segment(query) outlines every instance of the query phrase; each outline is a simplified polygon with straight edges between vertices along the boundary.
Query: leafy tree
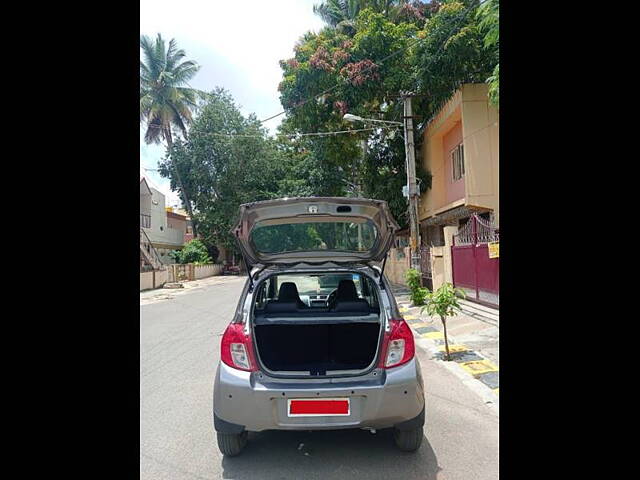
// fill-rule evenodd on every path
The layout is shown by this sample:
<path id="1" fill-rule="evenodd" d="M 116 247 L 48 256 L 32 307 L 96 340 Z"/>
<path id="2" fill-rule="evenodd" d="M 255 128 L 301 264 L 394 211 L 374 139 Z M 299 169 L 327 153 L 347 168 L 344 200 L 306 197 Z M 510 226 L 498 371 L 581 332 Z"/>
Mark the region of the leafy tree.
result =
<path id="1" fill-rule="evenodd" d="M 484 38 L 480 30 L 474 8 L 479 4 L 477 0 L 470 1 L 450 1 L 443 4 L 435 15 L 427 21 L 420 35 L 424 39 L 415 47 L 415 78 L 416 90 L 426 96 L 416 102 L 415 110 L 427 112 L 429 117 L 437 112 L 440 108 L 463 83 L 483 83 L 491 73 L 497 61 L 497 51 L 484 49 Z"/>
<path id="2" fill-rule="evenodd" d="M 493 71 L 495 79 L 499 69 L 497 46 L 487 46 L 481 20 L 477 15 L 479 0 L 452 0 L 426 3 L 418 1 L 336 1 L 324 1 L 314 9 L 328 23 L 328 27 L 318 32 L 304 34 L 294 48 L 294 57 L 281 62 L 283 79 L 279 87 L 282 104 L 288 115 L 286 120 L 289 131 L 304 132 L 339 130 L 369 126 L 364 124 L 354 127 L 344 122 L 343 117 L 346 112 L 368 118 L 399 121 L 404 114 L 400 92 L 411 91 L 418 95 L 414 99 L 414 111 L 420 116 L 416 124 L 415 140 L 418 153 L 426 121 L 445 103 L 462 83 L 484 82 Z M 387 128 L 371 132 L 317 139 L 306 143 L 310 157 L 341 177 L 347 194 L 356 194 L 352 185 L 358 180 L 365 186 L 362 195 L 386 200 L 401 226 L 408 224 L 407 201 L 402 195 L 402 187 L 406 184 L 405 149 L 402 135 L 392 136 Z M 431 186 L 431 174 L 422 169 L 418 154 L 417 176 L 423 192 Z M 352 29 L 336 28 L 341 22 L 348 21 Z M 361 145 L 364 139 L 367 146 L 364 160 Z"/>
<path id="3" fill-rule="evenodd" d="M 345 113 L 398 121 L 402 115 L 402 101 L 398 96 L 399 91 L 411 87 L 411 66 L 409 62 L 410 42 L 417 32 L 417 25 L 405 22 L 396 25 L 383 14 L 368 7 L 359 13 L 356 21 L 357 33 L 351 38 L 330 27 L 317 34 L 310 33 L 304 36 L 296 46 L 294 58 L 281 62 L 284 78 L 280 85 L 281 101 L 288 113 L 286 121 L 289 131 L 304 132 L 342 130 L 353 127 L 342 120 Z M 404 141 L 401 133 L 391 141 L 383 129 L 371 135 L 364 133 L 315 139 L 306 143 L 319 164 L 341 176 L 348 195 L 358 194 L 388 201 L 394 215 L 401 225 L 407 221 L 407 203 L 401 192 L 406 179 Z M 430 177 L 418 166 L 423 186 L 430 186 Z M 315 101 L 300 102 L 324 90 L 329 91 Z M 361 145 L 364 139 L 368 145 L 364 161 Z M 381 62 L 393 50 L 401 53 Z M 362 183 L 364 190 L 357 192 L 356 183 Z M 354 128 L 368 127 L 372 125 L 360 125 Z"/>
<path id="4" fill-rule="evenodd" d="M 488 0 L 480 6 L 477 12 L 477 16 L 480 20 L 479 25 L 480 30 L 484 33 L 484 47 L 491 51 L 499 49 L 499 0 Z M 499 105 L 499 63 L 496 64 L 492 74 L 487 80 L 489 87 L 489 97 L 493 105 Z"/>
<path id="5" fill-rule="evenodd" d="M 458 288 L 454 288 L 452 284 L 447 282 L 443 284 L 434 292 L 429 292 L 426 296 L 427 304 L 421 309 L 421 313 L 425 308 L 429 316 L 438 315 L 442 321 L 444 332 L 446 356 L 447 360 L 450 360 L 450 355 L 448 342 L 446 321 L 448 317 L 455 315 L 456 310 L 461 311 L 457 296 L 465 296 L 464 291 Z"/>
<path id="6" fill-rule="evenodd" d="M 408 225 L 409 217 L 406 198 L 401 195 L 403 186 L 407 184 L 406 165 L 404 139 L 401 129 L 391 135 L 383 131 L 375 132 L 370 140 L 366 158 L 362 167 L 362 175 L 364 187 L 364 197 L 383 199 L 387 201 L 392 214 L 398 223 L 403 226 Z M 430 188 L 432 176 L 418 161 L 416 167 L 416 176 L 422 192 Z"/>
<path id="7" fill-rule="evenodd" d="M 209 255 L 206 247 L 202 241 L 198 239 L 194 239 L 183 246 L 182 250 L 177 250 L 172 252 L 171 255 L 176 263 L 184 264 L 191 263 L 201 264 L 212 263 L 212 260 Z"/>
<path id="8" fill-rule="evenodd" d="M 192 122 L 192 112 L 197 106 L 197 101 L 203 93 L 187 86 L 200 68 L 194 61 L 184 59 L 186 52 L 178 48 L 175 39 L 170 40 L 168 47 L 159 33 L 154 41 L 144 35 L 139 38 L 144 60 L 140 60 L 140 122 L 146 122 L 145 142 L 149 144 L 165 141 L 170 152 L 173 144 L 172 126 L 178 129 L 187 138 L 187 126 Z M 193 220 L 194 217 L 191 204 L 179 173 L 176 171 L 177 181 L 183 198 L 183 202 Z M 195 221 L 193 234 L 197 234 Z"/>
<path id="9" fill-rule="evenodd" d="M 230 248 L 236 248 L 230 231 L 236 220 L 239 204 L 277 197 L 280 189 L 280 180 L 284 177 L 286 164 L 280 161 L 282 157 L 273 139 L 269 139 L 254 114 L 244 118 L 228 92 L 220 87 L 209 94 L 209 98 L 202 105 L 199 112 L 190 129 L 188 141 L 175 141 L 170 153 L 172 162 L 176 168 L 170 168 L 171 164 L 168 158 L 161 162 L 159 169 L 161 175 L 170 179 L 172 189 L 176 187 L 177 173 L 183 179 L 185 186 L 191 193 L 196 211 L 196 218 L 201 228 L 201 237 L 207 246 L 220 245 Z"/>

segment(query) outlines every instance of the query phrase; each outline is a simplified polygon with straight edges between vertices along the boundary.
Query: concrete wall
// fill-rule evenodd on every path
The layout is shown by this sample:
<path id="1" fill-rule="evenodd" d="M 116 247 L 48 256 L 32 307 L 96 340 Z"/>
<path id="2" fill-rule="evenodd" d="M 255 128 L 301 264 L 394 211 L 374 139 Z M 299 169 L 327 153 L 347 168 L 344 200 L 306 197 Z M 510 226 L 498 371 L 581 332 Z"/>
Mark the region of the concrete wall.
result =
<path id="1" fill-rule="evenodd" d="M 421 150 L 423 166 L 432 173 L 432 186 L 421 195 L 420 202 L 419 216 L 421 220 L 435 214 L 440 209 L 448 205 L 447 198 L 447 179 L 451 178 L 451 174 L 447 175 L 444 159 L 446 153 L 444 149 L 444 136 L 462 122 L 462 110 L 461 106 L 462 100 L 462 91 L 459 89 L 432 120 L 424 132 L 423 143 Z"/>
<path id="2" fill-rule="evenodd" d="M 181 248 L 184 242 L 184 234 L 186 230 L 186 222 L 175 219 L 171 219 L 171 225 L 169 224 L 165 207 L 165 197 L 162 193 L 151 187 L 152 192 L 150 209 L 151 221 L 151 228 L 143 228 L 149 238 L 156 248 L 171 248 L 169 247 Z M 141 210 L 143 200 L 141 195 Z"/>
<path id="3" fill-rule="evenodd" d="M 432 282 L 433 290 L 435 290 L 441 286 L 444 282 L 453 283 L 452 256 L 451 248 L 453 244 L 453 237 L 458 231 L 458 227 L 454 226 L 446 226 L 444 229 L 444 237 L 445 245 L 441 247 L 432 247 L 431 250 L 432 274 Z"/>
<path id="4" fill-rule="evenodd" d="M 462 117 L 462 126 L 464 142 L 466 172 L 465 176 L 466 204 L 490 208 L 494 211 L 496 224 L 499 225 L 499 114 L 497 109 L 489 105 L 487 97 L 488 86 L 484 84 L 469 84 L 463 86 Z"/>
<path id="5" fill-rule="evenodd" d="M 461 143 L 463 138 L 462 131 L 462 122 L 457 122 L 454 127 L 445 134 L 442 139 L 443 145 L 442 149 L 444 169 L 444 177 L 445 203 L 449 204 L 465 197 L 465 178 L 463 177 L 456 181 L 453 180 L 453 172 L 452 151 Z"/>
<path id="6" fill-rule="evenodd" d="M 423 135 L 422 160 L 424 167 L 432 173 L 432 187 L 421 196 L 419 216 L 421 220 L 461 205 L 471 205 L 488 208 L 494 211 L 496 224 L 499 225 L 499 191 L 498 187 L 499 175 L 499 111 L 488 103 L 486 84 L 464 84 L 452 97 L 432 120 Z M 447 146 L 460 138 L 460 134 L 456 129 L 461 126 L 462 142 L 464 146 L 465 170 L 463 196 L 459 197 L 460 187 L 451 184 L 450 158 Z"/>
<path id="7" fill-rule="evenodd" d="M 140 291 L 145 290 L 162 287 L 168 280 L 168 270 L 162 270 L 163 271 L 140 272 Z"/>
<path id="8" fill-rule="evenodd" d="M 392 283 L 402 285 L 406 285 L 405 273 L 410 267 L 410 250 L 409 246 L 404 248 L 392 248 L 389 252 L 389 256 L 386 261 L 384 273 L 388 280 Z"/>
<path id="9" fill-rule="evenodd" d="M 214 276 L 221 275 L 222 271 L 222 264 L 197 265 L 191 264 L 173 264 L 168 266 L 168 274 L 169 282 L 175 282 L 189 280 L 194 280 Z M 180 272 L 184 274 L 184 278 L 181 278 Z"/>
<path id="10" fill-rule="evenodd" d="M 444 269 L 444 260 L 443 255 L 445 247 L 432 247 L 431 250 L 432 279 L 432 287 L 434 291 L 441 286 L 444 282 L 444 278 L 445 274 Z"/>
<path id="11" fill-rule="evenodd" d="M 213 276 L 220 275 L 222 271 L 222 264 L 211 264 L 209 265 L 195 266 L 195 278 L 198 279 Z"/>
<path id="12" fill-rule="evenodd" d="M 181 219 L 169 216 L 167 216 L 167 224 L 168 228 L 174 229 L 181 232 L 183 236 L 186 232 L 186 228 L 187 224 L 186 219 Z"/>

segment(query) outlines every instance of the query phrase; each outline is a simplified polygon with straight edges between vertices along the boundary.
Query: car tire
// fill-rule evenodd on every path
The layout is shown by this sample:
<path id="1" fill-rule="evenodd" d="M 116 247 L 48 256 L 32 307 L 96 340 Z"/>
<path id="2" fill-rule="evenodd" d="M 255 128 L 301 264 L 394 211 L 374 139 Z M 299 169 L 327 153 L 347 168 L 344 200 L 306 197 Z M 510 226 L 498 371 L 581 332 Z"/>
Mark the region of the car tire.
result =
<path id="1" fill-rule="evenodd" d="M 421 445 L 423 437 L 423 428 L 421 426 L 415 429 L 403 430 L 394 429 L 394 441 L 399 449 L 406 452 L 413 452 L 419 449 Z"/>
<path id="2" fill-rule="evenodd" d="M 248 441 L 248 433 L 246 430 L 239 434 L 228 434 L 217 432 L 217 436 L 218 446 L 222 454 L 226 456 L 235 456 L 240 454 L 245 447 Z"/>

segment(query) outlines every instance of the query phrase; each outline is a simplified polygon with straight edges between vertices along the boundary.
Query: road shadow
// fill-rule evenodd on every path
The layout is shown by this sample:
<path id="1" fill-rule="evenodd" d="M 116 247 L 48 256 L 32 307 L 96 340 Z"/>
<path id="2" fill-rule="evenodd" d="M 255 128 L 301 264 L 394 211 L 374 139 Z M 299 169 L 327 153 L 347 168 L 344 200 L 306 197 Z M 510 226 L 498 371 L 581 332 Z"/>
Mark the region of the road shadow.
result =
<path id="1" fill-rule="evenodd" d="M 394 445 L 392 429 L 379 430 L 375 435 L 360 429 L 350 430 L 302 432 L 294 431 L 271 431 L 249 434 L 249 442 L 242 454 L 236 457 L 222 457 L 223 478 L 242 480 L 247 479 L 314 479 L 343 479 L 350 476 L 369 479 L 390 478 L 436 480 L 439 467 L 435 453 L 425 436 L 419 451 L 412 453 L 402 452 Z"/>

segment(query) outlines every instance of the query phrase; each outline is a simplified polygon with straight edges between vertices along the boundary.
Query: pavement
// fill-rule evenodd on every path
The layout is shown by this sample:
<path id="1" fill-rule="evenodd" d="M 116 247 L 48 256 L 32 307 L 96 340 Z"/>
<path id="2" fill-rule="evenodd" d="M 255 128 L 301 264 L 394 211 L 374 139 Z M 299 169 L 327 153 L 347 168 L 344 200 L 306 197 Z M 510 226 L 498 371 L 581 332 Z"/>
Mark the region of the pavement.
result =
<path id="1" fill-rule="evenodd" d="M 472 388 L 486 399 L 491 399 L 493 407 L 498 408 L 499 382 L 499 314 L 498 310 L 476 305 L 468 301 L 461 301 L 462 311 L 447 319 L 447 336 L 452 362 L 444 362 L 444 327 L 439 317 L 432 317 L 421 311 L 423 307 L 416 307 L 411 303 L 408 288 L 398 285 L 393 285 L 393 290 L 402 315 L 414 332 L 417 344 L 421 346 L 434 361 L 442 361 L 451 369 L 457 372 L 462 379 L 474 379 L 483 385 L 476 385 L 471 381 Z"/>
<path id="2" fill-rule="evenodd" d="M 420 361 L 425 382 L 426 415 L 425 434 L 421 448 L 413 454 L 396 450 L 390 430 L 382 430 L 374 434 L 361 430 L 322 431 L 318 432 L 273 431 L 250 434 L 247 449 L 239 457 L 223 458 L 217 447 L 212 418 L 213 382 L 219 358 L 220 338 L 235 309 L 246 277 L 212 277 L 185 284 L 185 289 L 141 291 L 140 323 L 140 479 L 326 479 L 351 477 L 372 479 L 491 480 L 498 478 L 498 413 L 494 403 L 498 396 L 486 397 L 478 388 L 481 383 L 465 372 L 457 371 L 458 363 L 440 361 L 428 348 L 427 339 L 417 337 L 417 355 Z"/>

